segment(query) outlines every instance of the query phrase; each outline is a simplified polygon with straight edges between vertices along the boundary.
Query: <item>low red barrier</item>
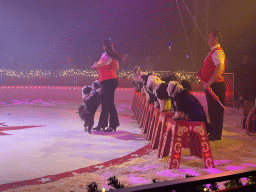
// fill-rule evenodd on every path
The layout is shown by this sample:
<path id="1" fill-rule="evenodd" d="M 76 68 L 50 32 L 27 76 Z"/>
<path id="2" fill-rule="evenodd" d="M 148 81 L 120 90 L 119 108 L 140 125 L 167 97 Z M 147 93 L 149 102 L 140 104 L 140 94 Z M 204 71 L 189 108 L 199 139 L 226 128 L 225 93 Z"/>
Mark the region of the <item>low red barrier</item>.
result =
<path id="1" fill-rule="evenodd" d="M 80 86 L 91 85 L 94 81 L 98 79 L 98 77 L 81 76 L 77 76 L 57 77 L 35 77 L 23 78 L 8 76 L 3 76 L 3 86 Z M 119 83 L 118 87 L 127 88 L 133 88 L 132 80 L 119 78 Z"/>

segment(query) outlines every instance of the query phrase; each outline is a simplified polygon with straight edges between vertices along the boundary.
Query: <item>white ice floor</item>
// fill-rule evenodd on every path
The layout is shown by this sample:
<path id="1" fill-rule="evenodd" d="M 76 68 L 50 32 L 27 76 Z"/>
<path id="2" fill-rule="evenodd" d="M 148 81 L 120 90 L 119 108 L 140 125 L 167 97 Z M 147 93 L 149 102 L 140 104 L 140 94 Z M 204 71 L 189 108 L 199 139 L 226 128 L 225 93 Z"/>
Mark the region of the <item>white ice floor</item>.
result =
<path id="1" fill-rule="evenodd" d="M 69 102 L 54 100 L 31 100 L 14 100 L 7 102 L 0 102 L 0 123 L 5 123 L 0 126 L 0 130 L 12 126 L 29 126 L 34 125 L 43 127 L 38 127 L 5 131 L 2 132 L 10 135 L 0 135 L 0 184 L 36 178 L 70 171 L 111 160 L 130 153 L 148 144 L 148 141 L 144 139 L 138 124 L 132 117 L 132 113 L 130 109 L 131 102 L 124 101 L 117 103 L 117 108 L 119 115 L 121 125 L 116 132 L 108 133 L 101 131 L 94 131 L 91 135 L 84 131 L 83 127 L 83 123 L 79 118 L 77 112 L 80 102 Z M 96 114 L 95 121 L 96 126 L 100 113 L 100 109 Z"/>

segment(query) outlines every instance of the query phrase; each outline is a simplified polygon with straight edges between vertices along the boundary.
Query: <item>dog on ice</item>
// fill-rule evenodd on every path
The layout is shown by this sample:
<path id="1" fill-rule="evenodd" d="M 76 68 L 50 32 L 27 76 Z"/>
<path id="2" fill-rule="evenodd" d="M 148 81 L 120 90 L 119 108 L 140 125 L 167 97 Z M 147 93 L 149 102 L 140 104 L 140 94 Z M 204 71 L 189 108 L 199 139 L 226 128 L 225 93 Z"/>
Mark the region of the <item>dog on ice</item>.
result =
<path id="1" fill-rule="evenodd" d="M 82 121 L 83 119 L 84 121 L 84 125 L 85 131 L 88 131 L 91 135 L 91 130 L 94 124 L 94 117 L 97 110 L 100 104 L 100 84 L 97 79 L 96 81 L 93 82 L 91 86 L 86 86 L 82 88 L 82 96 L 84 103 L 85 104 L 80 105 L 79 108 L 79 115 Z"/>

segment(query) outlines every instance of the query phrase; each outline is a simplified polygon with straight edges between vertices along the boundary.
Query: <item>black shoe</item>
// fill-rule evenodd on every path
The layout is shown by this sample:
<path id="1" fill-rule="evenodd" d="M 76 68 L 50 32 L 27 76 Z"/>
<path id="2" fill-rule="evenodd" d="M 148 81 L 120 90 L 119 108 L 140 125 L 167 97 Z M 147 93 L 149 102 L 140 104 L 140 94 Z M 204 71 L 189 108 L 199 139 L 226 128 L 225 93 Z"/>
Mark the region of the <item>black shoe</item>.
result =
<path id="1" fill-rule="evenodd" d="M 105 130 L 103 131 L 108 132 L 116 131 L 116 127 L 111 128 L 113 127 L 109 127 Z"/>
<path id="2" fill-rule="evenodd" d="M 89 126 L 88 129 L 88 133 L 91 134 L 91 132 L 92 126 Z"/>
<path id="3" fill-rule="evenodd" d="M 211 134 L 209 134 L 208 137 L 209 141 L 211 141 L 220 140 L 218 139 L 214 137 L 213 138 Z"/>
<path id="4" fill-rule="evenodd" d="M 95 130 L 100 131 L 102 129 L 104 132 L 105 128 L 106 127 L 100 127 L 98 126 L 92 129 Z"/>

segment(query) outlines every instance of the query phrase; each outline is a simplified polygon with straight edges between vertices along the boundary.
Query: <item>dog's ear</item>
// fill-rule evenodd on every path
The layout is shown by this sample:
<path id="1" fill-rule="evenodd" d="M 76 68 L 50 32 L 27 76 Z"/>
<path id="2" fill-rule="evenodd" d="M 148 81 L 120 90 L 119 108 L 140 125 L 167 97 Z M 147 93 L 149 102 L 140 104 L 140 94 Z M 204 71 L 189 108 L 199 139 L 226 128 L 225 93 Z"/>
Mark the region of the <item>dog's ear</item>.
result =
<path id="1" fill-rule="evenodd" d="M 175 94 L 183 90 L 183 86 L 179 84 L 178 83 L 173 92 L 173 95 L 177 95 Z"/>
<path id="2" fill-rule="evenodd" d="M 141 74 L 141 72 L 142 72 L 140 67 L 139 66 L 135 66 L 133 70 L 133 74 L 137 76 Z"/>
<path id="3" fill-rule="evenodd" d="M 182 90 L 183 90 L 182 84 L 181 86 L 177 81 L 170 81 L 168 84 L 167 91 L 169 96 L 173 96 L 178 92 Z"/>
<path id="4" fill-rule="evenodd" d="M 92 84 L 91 86 L 94 87 L 95 90 L 99 88 L 100 88 L 100 84 L 98 80 L 95 80 Z"/>
<path id="5" fill-rule="evenodd" d="M 147 84 L 148 76 L 150 75 L 146 74 L 148 73 L 142 72 L 140 76 L 143 82 L 143 85 L 146 85 Z"/>
<path id="6" fill-rule="evenodd" d="M 187 80 L 183 79 L 185 80 L 182 80 L 180 84 L 184 87 L 183 88 L 189 91 L 191 91 L 192 87 L 191 88 L 191 83 Z"/>
<path id="7" fill-rule="evenodd" d="M 153 85 L 152 78 L 148 78 L 146 85 L 149 91 L 150 90 L 152 92 Z"/>
<path id="8" fill-rule="evenodd" d="M 82 90 L 84 94 L 89 94 L 92 89 L 90 86 L 85 86 Z"/>
<path id="9" fill-rule="evenodd" d="M 176 81 L 171 81 L 168 83 L 167 92 L 169 96 L 172 96 L 177 83 Z"/>
<path id="10" fill-rule="evenodd" d="M 99 89 L 100 88 L 100 84 L 98 83 L 97 82 L 94 86 L 95 89 Z"/>
<path id="11" fill-rule="evenodd" d="M 146 75 L 142 75 L 141 77 L 143 81 L 144 82 L 146 78 Z"/>
<path id="12" fill-rule="evenodd" d="M 144 80 L 145 76 L 148 75 L 144 72 L 141 72 L 139 76 Z"/>
<path id="13" fill-rule="evenodd" d="M 170 91 L 171 87 L 170 89 L 171 84 L 168 83 L 167 89 L 166 90 L 168 94 L 169 98 L 170 96 Z"/>

